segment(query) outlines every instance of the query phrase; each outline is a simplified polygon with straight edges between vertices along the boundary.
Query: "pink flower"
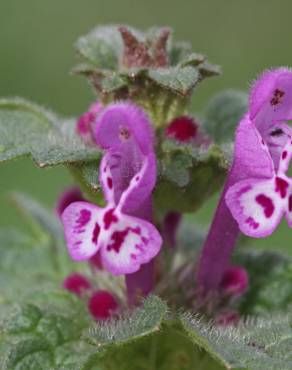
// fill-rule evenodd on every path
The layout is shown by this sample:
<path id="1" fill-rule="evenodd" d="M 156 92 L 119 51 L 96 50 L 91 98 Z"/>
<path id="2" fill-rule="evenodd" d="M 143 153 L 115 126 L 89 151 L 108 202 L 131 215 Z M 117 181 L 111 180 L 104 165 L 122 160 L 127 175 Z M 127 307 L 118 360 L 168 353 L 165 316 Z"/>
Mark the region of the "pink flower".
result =
<path id="1" fill-rule="evenodd" d="M 158 231 L 150 222 L 143 219 L 143 212 L 147 213 L 149 204 L 147 201 L 151 196 L 156 180 L 156 161 L 153 146 L 153 136 L 150 123 L 142 110 L 131 104 L 123 103 L 109 105 L 102 113 L 97 120 L 95 137 L 99 145 L 106 149 L 100 165 L 100 180 L 107 204 L 105 209 L 86 202 L 75 202 L 68 206 L 62 214 L 62 218 L 68 249 L 72 259 L 77 261 L 88 260 L 99 251 L 103 267 L 115 275 L 131 274 L 139 270 L 141 266 L 151 261 L 158 253 L 161 247 L 162 240 Z"/>
<path id="2" fill-rule="evenodd" d="M 118 304 L 117 301 L 113 295 L 109 292 L 105 290 L 99 290 L 95 292 L 94 292 L 88 302 L 88 309 L 92 316 L 97 320 L 104 320 L 108 319 L 116 312 L 118 308 Z"/>
<path id="3" fill-rule="evenodd" d="M 64 289 L 65 289 L 75 294 L 80 297 L 82 297 L 86 292 L 90 291 L 92 287 L 91 284 L 87 278 L 83 275 L 79 273 L 72 273 L 64 279 L 63 285 Z"/>

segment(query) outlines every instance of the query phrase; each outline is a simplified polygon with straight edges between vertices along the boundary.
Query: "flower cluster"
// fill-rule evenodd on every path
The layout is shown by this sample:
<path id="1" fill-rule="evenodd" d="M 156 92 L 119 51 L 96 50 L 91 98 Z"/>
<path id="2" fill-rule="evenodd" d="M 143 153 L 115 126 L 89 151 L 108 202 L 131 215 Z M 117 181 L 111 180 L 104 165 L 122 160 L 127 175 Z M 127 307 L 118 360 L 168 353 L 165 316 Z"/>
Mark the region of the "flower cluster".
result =
<path id="1" fill-rule="evenodd" d="M 153 289 L 156 270 L 154 260 L 159 253 L 163 242 L 173 251 L 177 243 L 176 232 L 181 221 L 181 214 L 174 210 L 164 213 L 158 230 L 154 224 L 152 212 L 152 194 L 156 183 L 157 169 L 153 125 L 144 111 L 132 103 L 126 101 L 109 104 L 103 107 L 97 102 L 78 120 L 76 129 L 86 143 L 97 145 L 104 150 L 99 170 L 99 179 L 106 203 L 103 207 L 87 202 L 79 190 L 74 188 L 61 197 L 57 209 L 63 223 L 69 254 L 74 261 L 87 261 L 99 268 L 103 268 L 112 274 L 125 276 L 129 303 L 136 303 L 138 295 L 146 295 Z M 251 91 L 248 111 L 240 121 L 236 132 L 233 162 L 207 238 L 196 266 L 197 280 L 193 280 L 198 302 L 205 302 L 199 297 L 217 297 L 219 307 L 223 299 L 232 300 L 242 295 L 248 288 L 248 276 L 244 267 L 231 265 L 230 257 L 240 231 L 251 237 L 264 237 L 274 232 L 284 213 L 290 226 L 292 225 L 292 180 L 286 175 L 292 154 L 292 131 L 286 122 L 292 118 L 292 105 L 289 100 L 292 93 L 292 71 L 283 68 L 264 73 L 254 84 Z M 202 133 L 197 122 L 189 116 L 181 116 L 174 119 L 167 125 L 164 134 L 166 139 L 174 140 L 181 145 L 192 145 L 208 148 L 213 142 Z M 219 310 L 218 323 L 236 320 L 237 311 Z M 66 288 L 81 296 L 83 289 L 89 289 L 87 282 L 79 278 L 77 286 L 67 283 Z M 218 300 L 218 291 L 223 298 Z"/>

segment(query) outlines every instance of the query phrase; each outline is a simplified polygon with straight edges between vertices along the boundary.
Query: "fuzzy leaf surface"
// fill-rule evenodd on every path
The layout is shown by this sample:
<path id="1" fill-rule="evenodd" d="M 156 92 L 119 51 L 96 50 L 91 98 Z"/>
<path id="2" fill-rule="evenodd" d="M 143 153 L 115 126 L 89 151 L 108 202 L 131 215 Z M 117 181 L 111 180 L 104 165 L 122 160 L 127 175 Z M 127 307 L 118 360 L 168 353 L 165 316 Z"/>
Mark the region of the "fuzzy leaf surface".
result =
<path id="1" fill-rule="evenodd" d="M 43 167 L 51 165 L 88 161 L 99 157 L 99 151 L 95 148 L 88 148 L 75 133 L 75 120 L 61 120 L 38 105 L 29 102 L 18 98 L 13 98 L 9 99 L 0 99 L 0 162 L 11 160 L 24 156 L 31 156 L 38 166 Z"/>
<path id="2" fill-rule="evenodd" d="M 233 141 L 236 127 L 243 115 L 247 109 L 248 97 L 246 93 L 235 90 L 226 90 L 214 96 L 206 107 L 204 126 L 208 134 L 213 138 L 216 143 L 222 143 L 230 141 Z"/>

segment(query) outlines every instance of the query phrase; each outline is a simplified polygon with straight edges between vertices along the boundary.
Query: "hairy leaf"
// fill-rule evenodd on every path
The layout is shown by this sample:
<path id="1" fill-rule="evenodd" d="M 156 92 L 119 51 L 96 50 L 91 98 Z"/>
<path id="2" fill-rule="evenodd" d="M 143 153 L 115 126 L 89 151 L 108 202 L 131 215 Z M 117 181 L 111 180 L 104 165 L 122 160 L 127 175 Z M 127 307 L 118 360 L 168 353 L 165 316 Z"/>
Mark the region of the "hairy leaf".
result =
<path id="1" fill-rule="evenodd" d="M 101 323 L 91 328 L 84 336 L 89 342 L 100 347 L 111 344 L 120 345 L 158 331 L 167 312 L 167 305 L 156 296 L 151 296 L 145 300 L 143 306 L 137 309 L 131 314 L 125 315 L 124 317 L 105 324 Z"/>
<path id="2" fill-rule="evenodd" d="M 285 316 L 277 316 L 254 320 L 241 325 L 237 328 L 232 327 L 218 328 L 206 323 L 197 317 L 186 314 L 181 314 L 181 320 L 182 324 L 192 341 L 208 353 L 226 369 L 231 370 L 237 369 L 256 370 L 291 370 L 291 351 L 284 353 L 284 348 L 291 343 L 292 338 L 291 317 Z"/>
<path id="3" fill-rule="evenodd" d="M 171 141 L 167 141 L 163 143 L 162 154 L 159 165 L 159 180 L 154 195 L 157 207 L 168 210 L 175 210 L 183 212 L 191 212 L 197 210 L 202 204 L 207 199 L 219 189 L 223 182 L 228 166 L 225 156 L 219 147 L 213 146 L 208 149 L 201 149 L 188 145 L 181 145 Z"/>
<path id="4" fill-rule="evenodd" d="M 36 105 L 19 98 L 10 99 L 0 99 L 0 162 L 9 160 L 24 156 L 30 155 L 37 164 L 41 167 L 60 164 L 84 161 L 88 161 L 99 157 L 97 149 L 87 147 L 75 133 L 75 120 L 62 120 L 58 119 L 51 113 Z"/>
<path id="5" fill-rule="evenodd" d="M 233 141 L 235 129 L 241 118 L 247 109 L 247 94 L 236 90 L 227 90 L 215 95 L 208 104 L 205 111 L 205 119 L 204 126 L 206 130 L 215 141 L 217 143 L 221 143 L 231 141 Z"/>

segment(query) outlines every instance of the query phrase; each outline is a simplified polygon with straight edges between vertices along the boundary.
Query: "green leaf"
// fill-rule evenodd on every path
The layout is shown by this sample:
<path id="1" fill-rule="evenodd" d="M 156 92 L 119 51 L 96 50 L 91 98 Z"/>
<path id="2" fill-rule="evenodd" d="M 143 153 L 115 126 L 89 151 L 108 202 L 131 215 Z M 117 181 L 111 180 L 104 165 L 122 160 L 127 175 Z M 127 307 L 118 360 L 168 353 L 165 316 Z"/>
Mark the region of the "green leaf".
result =
<path id="1" fill-rule="evenodd" d="M 267 312 L 284 311 L 288 311 L 292 303 L 292 263 L 290 259 L 278 253 L 267 251 L 263 252 L 248 250 L 247 251 L 236 254 L 234 259 L 236 263 L 242 265 L 247 269 L 249 276 L 249 288 L 246 294 L 243 296 L 240 307 L 240 311 L 245 315 L 266 314 Z"/>
<path id="2" fill-rule="evenodd" d="M 187 42 L 181 41 L 177 41 L 179 42 L 172 42 L 169 49 L 169 55 L 170 65 L 175 66 L 179 64 L 180 62 L 184 60 L 191 54 L 192 50 L 191 44 Z"/>
<path id="3" fill-rule="evenodd" d="M 214 140 L 217 143 L 222 143 L 230 141 L 233 141 L 236 127 L 240 119 L 247 110 L 247 101 L 248 99 L 247 94 L 236 90 L 226 90 L 214 96 L 209 103 L 205 111 L 205 118 L 204 125 L 205 129 Z"/>
<path id="4" fill-rule="evenodd" d="M 102 26 L 96 28 L 87 35 L 79 38 L 76 44 L 76 48 L 79 54 L 84 57 L 87 61 L 91 63 L 95 66 L 102 69 L 109 69 L 113 70 L 118 68 L 119 57 L 122 52 L 123 46 L 121 36 L 118 31 L 117 26 Z"/>
<path id="5" fill-rule="evenodd" d="M 228 166 L 228 164 L 222 150 L 218 146 L 213 146 L 208 149 L 200 149 L 191 145 L 184 145 L 170 141 L 164 141 L 162 148 L 162 153 L 159 164 L 159 179 L 154 194 L 155 202 L 157 209 L 170 210 L 174 210 L 182 212 L 192 212 L 198 209 L 202 203 L 218 190 L 223 183 Z"/>
<path id="6" fill-rule="evenodd" d="M 13 203 L 24 217 L 24 220 L 29 223 L 34 231 L 36 231 L 36 235 L 42 234 L 44 233 L 48 236 L 58 240 L 63 238 L 63 231 L 60 223 L 55 214 L 51 211 L 43 207 L 42 205 L 26 194 L 14 192 L 10 194 L 10 198 Z"/>
<path id="7" fill-rule="evenodd" d="M 75 359 L 75 365 L 77 362 L 77 354 L 81 359 L 83 354 L 88 354 L 89 347 L 80 340 L 82 330 L 87 327 L 90 321 L 83 305 L 76 298 L 74 301 L 69 293 L 63 294 L 66 298 L 59 308 L 59 303 L 55 304 L 56 296 L 52 295 L 47 291 L 47 295 L 50 300 L 51 304 L 47 305 L 41 304 L 39 307 L 34 304 L 26 304 L 18 307 L 0 323 L 0 345 L 3 355 L 1 358 L 1 369 L 6 370 L 33 369 L 59 369 L 68 362 L 68 356 Z"/>
<path id="8" fill-rule="evenodd" d="M 84 161 L 89 161 L 100 156 L 96 148 L 90 148 L 85 145 L 75 132 L 75 120 L 59 120 L 51 113 L 36 105 L 21 99 L 18 98 L 14 99 L 0 99 L 0 162 L 9 160 L 24 156 L 30 155 L 40 167 L 52 165 Z"/>
<path id="9" fill-rule="evenodd" d="M 180 94 L 184 96 L 188 95 L 190 92 L 199 81 L 199 75 L 198 71 L 194 68 L 190 66 L 179 68 L 181 67 L 175 67 L 156 69 L 150 69 L 148 73 L 149 77 L 155 82 L 162 87 L 170 90 Z"/>
<path id="10" fill-rule="evenodd" d="M 112 320 L 111 322 L 99 323 L 88 331 L 84 336 L 84 338 L 94 345 L 100 347 L 108 346 L 112 344 L 117 345 L 124 344 L 138 339 L 158 331 L 167 312 L 167 305 L 156 296 L 150 296 L 145 300 L 143 305 L 141 308 L 137 308 L 132 314 L 128 314 L 117 320 Z"/>
<path id="11" fill-rule="evenodd" d="M 252 370 L 275 370 L 279 369 L 284 370 L 292 370 L 291 351 L 284 351 L 291 345 L 292 337 L 291 316 L 277 316 L 255 320 L 239 325 L 238 328 L 231 327 L 221 328 L 217 328 L 190 314 L 181 314 L 181 321 L 184 328 L 193 342 L 197 345 L 202 348 L 226 369 L 231 370 L 239 369 Z"/>
<path id="12" fill-rule="evenodd" d="M 205 56 L 201 54 L 196 53 L 192 53 L 190 54 L 180 62 L 180 64 L 182 67 L 187 66 L 197 66 L 204 62 L 205 60 Z"/>

